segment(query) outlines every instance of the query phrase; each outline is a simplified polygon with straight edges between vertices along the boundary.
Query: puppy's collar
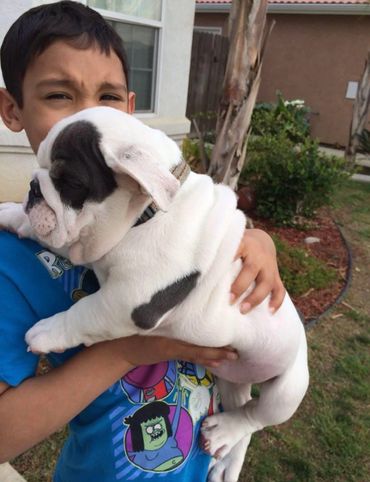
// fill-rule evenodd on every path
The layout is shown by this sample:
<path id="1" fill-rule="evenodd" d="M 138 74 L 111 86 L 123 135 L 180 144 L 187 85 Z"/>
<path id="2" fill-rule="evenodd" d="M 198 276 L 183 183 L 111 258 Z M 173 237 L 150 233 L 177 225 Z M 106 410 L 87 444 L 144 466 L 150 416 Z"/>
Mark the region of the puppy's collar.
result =
<path id="1" fill-rule="evenodd" d="M 181 185 L 185 182 L 191 170 L 189 166 L 183 158 L 180 163 L 171 169 L 171 173 L 178 179 Z M 133 227 L 135 227 L 144 223 L 153 217 L 159 210 L 155 203 L 153 201 L 146 209 L 136 222 Z"/>

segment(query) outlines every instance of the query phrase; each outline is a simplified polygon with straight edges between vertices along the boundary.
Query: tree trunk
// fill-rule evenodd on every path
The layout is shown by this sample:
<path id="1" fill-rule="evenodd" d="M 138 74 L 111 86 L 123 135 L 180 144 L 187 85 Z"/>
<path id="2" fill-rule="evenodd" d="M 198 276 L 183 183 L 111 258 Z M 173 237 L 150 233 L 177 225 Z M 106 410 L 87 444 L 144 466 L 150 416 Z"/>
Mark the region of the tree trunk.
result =
<path id="1" fill-rule="evenodd" d="M 366 124 L 370 101 L 370 50 L 365 63 L 365 68 L 361 80 L 359 84 L 356 98 L 354 104 L 352 121 L 351 123 L 349 140 L 345 155 L 348 168 L 353 168 L 355 163 L 356 154 L 360 140 L 360 136 L 364 129 Z"/>
<path id="2" fill-rule="evenodd" d="M 217 119 L 216 134 L 216 143 L 213 150 L 208 174 L 217 182 L 224 183 L 235 189 L 237 184 L 240 173 L 245 161 L 247 144 L 250 131 L 250 123 L 260 83 L 261 76 L 262 58 L 268 34 L 266 27 L 267 0 L 233 0 L 230 15 L 230 45 L 221 101 Z"/>

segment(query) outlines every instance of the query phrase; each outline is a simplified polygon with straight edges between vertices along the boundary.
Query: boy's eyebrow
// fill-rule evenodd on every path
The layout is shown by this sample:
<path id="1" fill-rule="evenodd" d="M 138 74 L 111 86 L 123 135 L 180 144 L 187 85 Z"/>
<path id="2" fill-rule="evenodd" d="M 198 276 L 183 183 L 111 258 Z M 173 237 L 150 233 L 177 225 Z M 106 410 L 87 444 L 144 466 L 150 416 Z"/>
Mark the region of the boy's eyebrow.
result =
<path id="1" fill-rule="evenodd" d="M 100 90 L 122 90 L 126 92 L 127 94 L 127 88 L 125 84 L 123 83 L 117 83 L 105 82 L 100 86 Z"/>
<path id="2" fill-rule="evenodd" d="M 78 83 L 70 79 L 46 79 L 40 81 L 36 86 L 37 88 L 48 87 L 67 87 L 74 88 L 78 87 Z M 127 94 L 127 86 L 123 83 L 119 83 L 105 82 L 99 85 L 99 91 L 106 90 L 122 90 Z"/>

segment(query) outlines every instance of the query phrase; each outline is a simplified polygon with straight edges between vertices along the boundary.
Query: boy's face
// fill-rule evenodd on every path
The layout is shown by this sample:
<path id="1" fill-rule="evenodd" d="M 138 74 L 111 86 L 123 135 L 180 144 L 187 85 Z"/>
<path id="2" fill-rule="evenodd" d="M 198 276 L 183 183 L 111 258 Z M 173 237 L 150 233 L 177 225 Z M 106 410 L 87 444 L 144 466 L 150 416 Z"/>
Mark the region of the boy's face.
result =
<path id="1" fill-rule="evenodd" d="M 15 104 L 13 114 L 17 116 L 16 123 L 7 126 L 16 131 L 25 130 L 33 150 L 36 154 L 39 145 L 53 125 L 63 118 L 86 108 L 101 105 L 113 107 L 125 112 L 132 113 L 135 105 L 135 96 L 133 92 L 127 92 L 127 87 L 122 65 L 117 55 L 113 52 L 108 56 L 101 52 L 98 46 L 93 46 L 87 49 L 78 49 L 63 41 L 57 41 L 50 46 L 30 64 L 26 73 L 23 84 L 23 108 L 21 109 Z"/>

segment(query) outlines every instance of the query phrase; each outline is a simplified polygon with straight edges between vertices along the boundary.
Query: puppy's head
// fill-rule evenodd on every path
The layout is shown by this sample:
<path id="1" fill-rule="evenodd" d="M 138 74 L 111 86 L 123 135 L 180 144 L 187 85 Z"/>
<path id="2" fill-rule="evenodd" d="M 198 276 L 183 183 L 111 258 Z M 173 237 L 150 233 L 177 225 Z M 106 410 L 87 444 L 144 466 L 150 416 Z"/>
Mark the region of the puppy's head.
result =
<path id="1" fill-rule="evenodd" d="M 42 242 L 56 248 L 68 246 L 71 260 L 75 263 L 86 263 L 95 261 L 111 250 L 133 225 L 146 207 L 153 201 L 158 208 L 165 211 L 179 188 L 179 182 L 169 170 L 181 161 L 181 155 L 176 143 L 159 131 L 148 127 L 132 116 L 107 107 L 98 107 L 82 111 L 57 123 L 51 130 L 40 146 L 37 157 L 41 169 L 35 172 L 25 207 L 33 227 Z"/>

